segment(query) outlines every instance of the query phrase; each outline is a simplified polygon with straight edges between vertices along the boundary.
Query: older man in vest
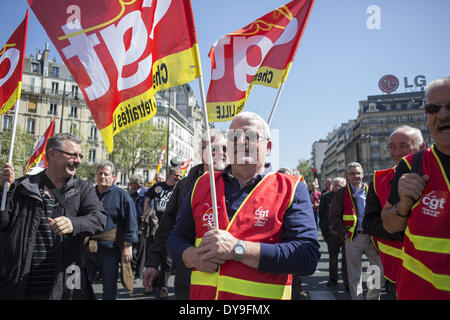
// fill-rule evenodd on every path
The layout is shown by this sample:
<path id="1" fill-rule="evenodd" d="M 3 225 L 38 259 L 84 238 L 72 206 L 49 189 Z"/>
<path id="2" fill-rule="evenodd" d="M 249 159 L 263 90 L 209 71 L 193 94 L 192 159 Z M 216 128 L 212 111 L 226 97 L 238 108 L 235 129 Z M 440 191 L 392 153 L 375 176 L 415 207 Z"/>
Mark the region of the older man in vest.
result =
<path id="1" fill-rule="evenodd" d="M 300 177 L 270 172 L 270 166 L 265 165 L 265 159 L 272 149 L 272 143 L 267 123 L 258 115 L 248 112 L 242 112 L 234 118 L 230 127 L 227 150 L 231 165 L 221 172 L 214 172 L 216 188 L 218 215 L 218 226 L 214 225 L 212 210 L 209 172 L 200 177 L 182 206 L 173 232 L 169 237 L 167 244 L 169 254 L 187 267 L 192 269 L 190 299 L 291 299 L 291 274 L 310 275 L 315 271 L 320 256 L 317 231 L 309 195 L 305 185 L 300 182 Z"/>
<path id="2" fill-rule="evenodd" d="M 347 186 L 337 191 L 332 201 L 330 211 L 330 225 L 337 231 L 340 238 L 345 241 L 345 250 L 350 292 L 352 300 L 361 300 L 364 298 L 368 300 L 378 300 L 384 282 L 382 265 L 377 251 L 372 242 L 371 238 L 362 227 L 362 223 L 364 218 L 365 204 L 368 186 L 363 181 L 364 174 L 361 165 L 357 162 L 352 162 L 347 165 L 346 174 Z M 369 289 L 365 297 L 363 296 L 362 281 L 362 257 L 363 253 L 368 257 L 370 264 L 371 281 L 368 281 Z"/>
<path id="3" fill-rule="evenodd" d="M 425 109 L 429 130 L 435 142 L 432 146 L 426 149 L 404 157 L 398 166 L 392 182 L 391 194 L 381 214 L 384 228 L 391 233 L 404 231 L 402 262 L 397 279 L 397 293 L 398 299 L 450 299 L 450 169 L 450 77 L 434 80 L 427 87 Z"/>
<path id="4" fill-rule="evenodd" d="M 388 280 L 387 285 L 394 300 L 396 298 L 395 291 L 395 285 L 398 272 L 401 262 L 401 252 L 403 245 L 403 232 L 389 233 L 384 229 L 381 217 L 381 212 L 384 205 L 387 201 L 391 188 L 391 182 L 395 173 L 396 167 L 404 156 L 415 152 L 424 149 L 426 146 L 423 140 L 422 134 L 419 129 L 404 125 L 393 131 L 389 138 L 389 143 L 390 155 L 396 166 L 383 170 L 376 170 L 372 184 L 370 185 L 366 201 L 365 213 L 363 223 L 363 228 L 373 237 L 374 243 L 379 252 L 384 271 L 384 277 Z"/>

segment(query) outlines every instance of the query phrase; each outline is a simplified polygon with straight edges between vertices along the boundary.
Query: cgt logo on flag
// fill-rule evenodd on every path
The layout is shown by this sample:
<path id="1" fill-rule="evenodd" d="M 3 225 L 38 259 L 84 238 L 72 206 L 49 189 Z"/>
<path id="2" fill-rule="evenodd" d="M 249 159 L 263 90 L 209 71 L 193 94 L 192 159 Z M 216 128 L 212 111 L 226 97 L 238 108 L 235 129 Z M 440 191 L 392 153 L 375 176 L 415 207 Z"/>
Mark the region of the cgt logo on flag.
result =
<path id="1" fill-rule="evenodd" d="M 198 77 L 200 73 L 195 58 L 198 51 L 189 0 L 123 0 L 101 1 L 79 0 L 75 2 L 80 14 L 73 15 L 72 21 L 67 21 L 67 8 L 73 4 L 74 0 L 27 0 L 80 87 L 109 152 L 113 151 L 113 136 L 121 131 L 149 120 L 156 112 L 155 93 L 160 90 L 189 82 Z"/>
<path id="2" fill-rule="evenodd" d="M 28 10 L 26 15 L 22 23 L 21 23 L 7 42 L 0 50 L 0 114 L 4 113 L 13 107 L 16 102 L 20 97 L 22 80 L 23 62 L 25 53 L 26 39 L 28 20 Z"/>
<path id="3" fill-rule="evenodd" d="M 263 16 L 242 29 L 221 38 L 214 43 L 209 54 L 212 64 L 211 81 L 207 96 L 208 117 L 210 122 L 231 120 L 234 116 L 241 112 L 254 84 L 262 85 L 274 88 L 279 88 L 282 82 L 286 79 L 315 0 L 295 0 Z"/>

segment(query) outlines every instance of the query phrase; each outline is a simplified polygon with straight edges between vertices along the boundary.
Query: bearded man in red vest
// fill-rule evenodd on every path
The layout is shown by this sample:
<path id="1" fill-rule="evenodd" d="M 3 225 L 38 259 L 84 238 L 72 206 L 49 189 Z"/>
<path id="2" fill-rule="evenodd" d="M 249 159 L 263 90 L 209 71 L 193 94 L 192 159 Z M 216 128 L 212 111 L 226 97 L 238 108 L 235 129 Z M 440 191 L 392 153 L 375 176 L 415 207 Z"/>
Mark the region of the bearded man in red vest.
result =
<path id="1" fill-rule="evenodd" d="M 404 125 L 393 131 L 389 138 L 389 148 L 391 157 L 396 166 L 388 169 L 375 171 L 373 181 L 370 185 L 366 201 L 365 213 L 363 223 L 363 227 L 366 232 L 373 237 L 374 243 L 378 250 L 383 265 L 384 273 L 384 277 L 388 280 L 387 287 L 392 295 L 392 299 L 396 299 L 395 290 L 395 285 L 397 276 L 397 272 L 401 263 L 401 252 L 403 245 L 403 232 L 398 232 L 391 234 L 384 229 L 381 217 L 381 212 L 383 207 L 387 201 L 391 190 L 391 182 L 395 173 L 396 167 L 404 156 L 416 152 L 425 148 L 426 146 L 423 140 L 422 134 L 419 129 Z"/>
<path id="2" fill-rule="evenodd" d="M 378 300 L 384 281 L 381 261 L 377 251 L 372 242 L 371 238 L 363 228 L 362 222 L 364 218 L 366 196 L 368 187 L 363 181 L 364 173 L 361 165 L 357 162 L 352 162 L 347 165 L 346 174 L 347 186 L 337 191 L 332 201 L 330 209 L 330 224 L 335 231 L 336 229 L 341 240 L 345 240 L 345 251 L 348 275 L 349 288 L 352 300 L 361 300 L 364 298 L 368 300 Z M 369 272 L 370 270 L 372 281 L 368 281 L 369 289 L 365 297 L 363 296 L 362 281 L 361 277 L 362 273 L 362 255 L 364 254 L 368 257 L 370 264 Z"/>
<path id="3" fill-rule="evenodd" d="M 388 200 L 381 213 L 384 228 L 390 233 L 404 232 L 404 237 L 402 255 L 402 262 L 397 279 L 396 287 L 398 299 L 450 299 L 450 125 L 450 77 L 433 80 L 427 87 L 425 111 L 429 130 L 436 143 L 426 149 L 404 157 L 398 166 L 391 185 L 391 192 Z"/>
<path id="4" fill-rule="evenodd" d="M 300 177 L 272 172 L 265 161 L 272 148 L 269 128 L 266 122 L 255 113 L 242 112 L 233 119 L 227 137 L 228 141 L 227 152 L 231 163 L 222 172 L 214 172 L 218 210 L 217 229 L 214 223 L 208 172 L 199 178 L 186 198 L 178 215 L 175 227 L 167 242 L 168 253 L 177 261 L 192 269 L 190 298 L 203 300 L 212 299 L 291 299 L 292 272 L 305 276 L 314 273 L 320 256 L 317 230 L 308 191 L 304 183 L 300 182 Z"/>

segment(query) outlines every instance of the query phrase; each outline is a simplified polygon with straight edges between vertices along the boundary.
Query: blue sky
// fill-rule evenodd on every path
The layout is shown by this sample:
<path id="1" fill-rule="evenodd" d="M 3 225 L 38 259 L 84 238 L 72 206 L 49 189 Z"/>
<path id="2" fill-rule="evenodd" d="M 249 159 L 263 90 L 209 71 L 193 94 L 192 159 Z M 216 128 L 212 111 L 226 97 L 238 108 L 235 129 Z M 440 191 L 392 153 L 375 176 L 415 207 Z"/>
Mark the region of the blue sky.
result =
<path id="1" fill-rule="evenodd" d="M 298 51 L 278 105 L 271 127 L 279 130 L 279 166 L 295 167 L 300 159 L 310 159 L 313 141 L 324 138 L 334 127 L 357 117 L 358 102 L 370 95 L 381 94 L 377 82 L 384 74 L 392 74 L 401 80 L 397 93 L 405 92 L 402 79 L 406 76 L 411 83 L 416 75 L 424 75 L 427 81 L 450 75 L 450 18 L 450 1 L 446 0 L 316 0 Z M 211 67 L 207 55 L 212 44 L 220 37 L 241 28 L 270 11 L 288 2 L 277 0 L 191 0 L 193 8 L 202 63 L 205 88 L 209 86 Z M 3 45 L 23 18 L 28 5 L 25 0 L 0 0 L 0 44 Z M 254 86 L 244 110 L 257 112 L 266 120 L 269 116 L 277 91 L 268 87 Z M 43 46 L 49 39 L 31 11 L 27 47 L 27 56 Z M 370 5 L 376 5 L 380 10 L 380 29 L 368 30 L 366 23 L 371 15 L 366 12 Z M 50 45 L 50 57 L 62 61 L 54 48 Z M 200 97 L 197 82 L 191 82 L 199 101 Z M 215 124 L 220 128 L 228 128 L 229 122 Z"/>

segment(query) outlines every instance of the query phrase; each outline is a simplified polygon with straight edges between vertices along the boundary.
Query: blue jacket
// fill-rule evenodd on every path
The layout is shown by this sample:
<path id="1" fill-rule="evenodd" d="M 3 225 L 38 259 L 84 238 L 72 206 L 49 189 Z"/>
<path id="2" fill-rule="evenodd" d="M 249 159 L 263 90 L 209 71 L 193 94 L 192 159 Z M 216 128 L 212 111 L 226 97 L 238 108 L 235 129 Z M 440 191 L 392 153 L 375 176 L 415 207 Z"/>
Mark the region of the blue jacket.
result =
<path id="1" fill-rule="evenodd" d="M 123 241 L 137 243 L 138 239 L 137 230 L 138 232 L 138 224 L 136 210 L 134 202 L 128 193 L 124 190 L 114 185 L 113 185 L 102 193 L 99 193 L 97 186 L 96 189 L 97 195 L 108 214 L 108 217 L 104 231 L 108 231 L 117 228 L 122 232 L 123 237 Z M 113 248 L 114 243 L 107 241 L 98 241 L 102 244 Z"/>

